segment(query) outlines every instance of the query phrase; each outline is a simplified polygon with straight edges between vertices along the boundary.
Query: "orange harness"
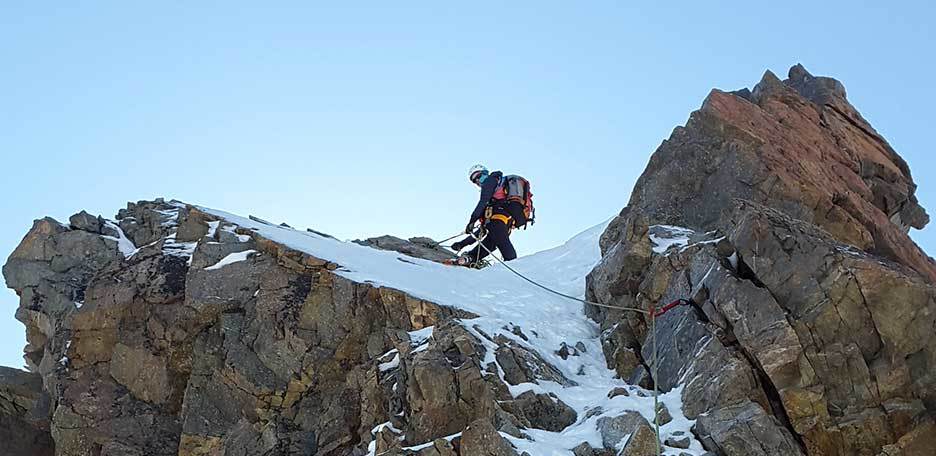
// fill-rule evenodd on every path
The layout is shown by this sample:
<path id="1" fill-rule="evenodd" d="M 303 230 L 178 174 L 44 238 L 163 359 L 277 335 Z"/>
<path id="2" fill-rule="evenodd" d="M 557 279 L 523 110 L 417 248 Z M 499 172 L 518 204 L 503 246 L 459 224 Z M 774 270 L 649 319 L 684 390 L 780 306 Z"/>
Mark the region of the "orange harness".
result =
<path id="1" fill-rule="evenodd" d="M 509 226 L 512 225 L 511 220 L 512 222 L 512 218 L 508 216 L 501 214 L 495 214 L 490 217 L 490 220 L 496 220 L 500 221 Z"/>
<path id="2" fill-rule="evenodd" d="M 484 216 L 484 220 L 496 220 L 501 222 L 505 224 L 508 228 L 508 234 L 513 228 L 513 224 L 512 217 L 502 214 L 493 214 L 493 207 L 489 207 L 486 208 Z"/>

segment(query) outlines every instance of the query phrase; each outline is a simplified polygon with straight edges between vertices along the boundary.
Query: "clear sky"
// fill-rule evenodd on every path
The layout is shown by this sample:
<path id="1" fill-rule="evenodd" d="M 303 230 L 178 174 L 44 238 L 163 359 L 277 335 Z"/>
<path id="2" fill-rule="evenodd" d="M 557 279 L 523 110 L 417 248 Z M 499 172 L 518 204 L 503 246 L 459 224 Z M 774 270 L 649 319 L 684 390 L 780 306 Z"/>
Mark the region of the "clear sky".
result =
<path id="1" fill-rule="evenodd" d="M 924 206 L 936 212 L 933 151 L 934 7 L 927 2 L 777 2 L 467 2 L 361 2 L 360 6 L 313 6 L 315 2 L 216 2 L 158 2 L 147 8 L 136 2 L 4 2 L 0 7 L 0 154 L 0 257 L 5 259 L 38 216 L 50 215 L 62 220 L 81 209 L 111 217 L 128 201 L 164 196 L 353 238 L 385 234 L 447 237 L 463 228 L 477 193 L 464 174 L 475 161 L 532 179 L 540 223 L 513 238 L 521 254 L 552 246 L 620 211 L 652 151 L 697 108 L 710 89 L 752 87 L 767 68 L 784 78 L 789 67 L 800 61 L 813 73 L 842 79 L 853 103 L 911 164 Z M 0 365 L 22 366 L 23 326 L 14 320 L 16 295 L 0 290 Z M 930 229 L 913 235 L 929 252 L 936 251 L 936 232 Z"/>

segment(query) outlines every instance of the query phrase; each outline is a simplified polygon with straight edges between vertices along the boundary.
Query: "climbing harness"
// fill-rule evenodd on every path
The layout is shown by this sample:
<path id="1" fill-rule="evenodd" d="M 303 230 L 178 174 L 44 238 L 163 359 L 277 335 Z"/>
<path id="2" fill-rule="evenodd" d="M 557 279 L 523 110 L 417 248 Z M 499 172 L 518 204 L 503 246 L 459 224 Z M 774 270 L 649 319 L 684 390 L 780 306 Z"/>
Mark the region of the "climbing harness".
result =
<path id="1" fill-rule="evenodd" d="M 490 220 L 495 220 L 503 222 L 504 224 L 508 226 L 508 230 L 512 228 L 512 224 L 511 222 L 512 218 L 509 216 L 501 214 L 494 214 L 489 217 Z"/>

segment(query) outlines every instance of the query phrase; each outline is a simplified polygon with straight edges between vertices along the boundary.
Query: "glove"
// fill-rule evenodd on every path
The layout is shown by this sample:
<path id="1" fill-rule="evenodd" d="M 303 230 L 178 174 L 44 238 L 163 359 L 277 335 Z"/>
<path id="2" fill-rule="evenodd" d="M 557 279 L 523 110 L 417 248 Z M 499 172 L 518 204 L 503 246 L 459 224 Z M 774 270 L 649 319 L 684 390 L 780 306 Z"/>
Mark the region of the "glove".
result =
<path id="1" fill-rule="evenodd" d="M 470 221 L 466 226 L 465 230 L 465 234 L 472 235 L 474 230 L 475 223 L 474 221 Z"/>
<path id="2" fill-rule="evenodd" d="M 469 240 L 464 240 L 454 243 L 451 248 L 457 252 L 467 247 Z"/>

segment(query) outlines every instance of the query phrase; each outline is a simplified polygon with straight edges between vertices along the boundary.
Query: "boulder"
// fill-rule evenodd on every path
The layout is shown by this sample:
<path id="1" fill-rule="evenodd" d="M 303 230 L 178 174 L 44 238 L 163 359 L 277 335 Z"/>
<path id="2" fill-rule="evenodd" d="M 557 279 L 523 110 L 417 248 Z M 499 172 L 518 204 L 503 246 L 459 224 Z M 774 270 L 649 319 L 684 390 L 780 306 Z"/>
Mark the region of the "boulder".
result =
<path id="1" fill-rule="evenodd" d="M 677 431 L 670 436 L 665 439 L 664 444 L 669 447 L 681 449 L 688 449 L 691 443 L 691 437 L 685 434 L 681 431 Z"/>
<path id="2" fill-rule="evenodd" d="M 536 394 L 531 391 L 527 391 L 513 400 L 501 404 L 505 409 L 533 428 L 556 432 L 560 432 L 577 421 L 577 414 L 572 408 L 557 398 L 542 394 Z"/>
<path id="3" fill-rule="evenodd" d="M 547 362 L 537 353 L 528 350 L 505 338 L 498 338 L 499 346 L 495 353 L 496 360 L 504 371 L 504 378 L 510 385 L 518 385 L 522 383 L 538 383 L 538 380 L 546 380 L 555 382 L 565 386 L 571 386 L 577 384 L 567 378 L 556 368 Z"/>
<path id="4" fill-rule="evenodd" d="M 407 240 L 388 235 L 378 237 L 370 238 L 363 240 L 355 240 L 354 243 L 379 249 L 399 252 L 409 256 L 439 262 L 457 257 L 452 251 L 439 245 L 432 239 L 425 237 L 414 237 Z"/>
<path id="5" fill-rule="evenodd" d="M 655 431 L 651 426 L 644 424 L 640 424 L 627 439 L 619 456 L 643 456 L 659 454 L 656 449 L 660 446 Z"/>
<path id="6" fill-rule="evenodd" d="M 776 419 L 769 415 L 757 404 L 750 402 L 744 402 L 731 406 L 722 408 L 700 416 L 695 426 L 694 431 L 708 450 L 727 456 L 785 456 L 802 455 L 803 451 L 789 432 Z"/>
<path id="7" fill-rule="evenodd" d="M 73 215 L 69 219 L 69 223 L 71 228 L 97 234 L 101 234 L 104 223 L 102 218 L 99 216 L 93 216 L 85 211 L 82 211 Z"/>
<path id="8" fill-rule="evenodd" d="M 499 434 L 492 424 L 485 420 L 478 420 L 471 423 L 463 433 L 460 443 L 460 454 L 467 455 L 504 456 L 517 456 L 517 452 L 506 438 Z"/>
<path id="9" fill-rule="evenodd" d="M 639 412 L 627 412 L 621 415 L 613 417 L 606 417 L 600 418 L 597 422 L 598 430 L 602 438 L 602 442 L 605 449 L 614 450 L 626 438 L 636 433 L 639 428 L 644 427 L 650 427 L 650 423 Z"/>

